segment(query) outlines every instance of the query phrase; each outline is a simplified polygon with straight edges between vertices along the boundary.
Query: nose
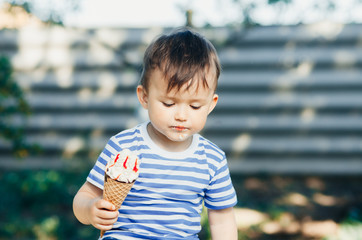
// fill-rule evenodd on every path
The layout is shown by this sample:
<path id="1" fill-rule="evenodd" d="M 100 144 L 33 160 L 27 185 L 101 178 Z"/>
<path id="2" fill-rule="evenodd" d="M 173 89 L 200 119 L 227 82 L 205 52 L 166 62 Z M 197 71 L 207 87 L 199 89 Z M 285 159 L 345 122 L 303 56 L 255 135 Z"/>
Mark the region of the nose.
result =
<path id="1" fill-rule="evenodd" d="M 186 107 L 182 106 L 178 106 L 175 112 L 175 120 L 181 122 L 185 122 L 187 119 L 187 112 Z"/>

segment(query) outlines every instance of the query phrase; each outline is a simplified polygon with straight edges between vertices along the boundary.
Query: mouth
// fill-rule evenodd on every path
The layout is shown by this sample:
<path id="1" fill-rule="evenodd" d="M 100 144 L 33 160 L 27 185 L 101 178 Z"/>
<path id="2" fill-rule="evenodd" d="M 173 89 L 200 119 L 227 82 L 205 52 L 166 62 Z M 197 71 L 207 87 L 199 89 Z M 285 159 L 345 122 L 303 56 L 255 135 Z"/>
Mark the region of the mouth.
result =
<path id="1" fill-rule="evenodd" d="M 179 132 L 183 132 L 187 130 L 187 128 L 183 126 L 172 126 L 172 130 L 173 129 Z"/>

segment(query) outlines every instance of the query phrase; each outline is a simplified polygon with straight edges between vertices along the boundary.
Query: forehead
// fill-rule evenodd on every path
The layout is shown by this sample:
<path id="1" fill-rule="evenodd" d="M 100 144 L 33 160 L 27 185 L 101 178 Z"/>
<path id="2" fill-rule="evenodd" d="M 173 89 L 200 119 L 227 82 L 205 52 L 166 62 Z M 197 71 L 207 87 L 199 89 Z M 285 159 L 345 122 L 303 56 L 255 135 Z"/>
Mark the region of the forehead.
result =
<path id="1" fill-rule="evenodd" d="M 192 78 L 184 82 L 181 86 L 175 85 L 169 90 L 169 84 L 171 80 L 159 69 L 157 68 L 152 70 L 149 81 L 149 86 L 154 85 L 158 90 L 162 90 L 168 93 L 175 93 L 184 91 L 193 92 L 197 92 L 200 90 L 210 90 L 214 92 L 216 90 L 217 82 L 215 70 L 214 68 L 209 68 L 209 70 L 204 72 L 206 74 L 197 74 Z"/>

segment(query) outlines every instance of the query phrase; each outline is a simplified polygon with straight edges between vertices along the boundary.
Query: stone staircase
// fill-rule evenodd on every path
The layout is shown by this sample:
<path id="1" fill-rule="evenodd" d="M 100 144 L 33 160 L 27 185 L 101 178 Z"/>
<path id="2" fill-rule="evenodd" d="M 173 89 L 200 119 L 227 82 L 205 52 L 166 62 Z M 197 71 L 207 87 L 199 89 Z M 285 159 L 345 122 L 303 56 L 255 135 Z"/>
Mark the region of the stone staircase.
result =
<path id="1" fill-rule="evenodd" d="M 210 116 L 202 134 L 221 147 L 227 153 L 231 172 L 235 174 L 251 174 L 258 173 L 273 174 L 362 175 L 362 46 L 361 25 L 331 25 L 279 26 L 242 29 L 213 28 L 200 30 L 217 48 L 223 68 L 218 91 L 220 98 L 218 105 Z M 27 122 L 27 141 L 37 143 L 43 148 L 42 154 L 18 161 L 14 159 L 6 142 L 0 141 L 0 167 L 8 169 L 41 168 L 65 168 L 86 162 L 93 163 L 109 137 L 144 120 L 144 113 L 137 100 L 135 91 L 140 73 L 143 53 L 147 45 L 153 38 L 167 29 L 106 29 L 92 30 L 66 29 L 56 27 L 45 29 L 0 30 L 0 54 L 10 56 L 15 70 L 14 77 L 24 89 L 33 113 Z M 22 124 L 21 119 L 14 119 L 14 124 Z"/>

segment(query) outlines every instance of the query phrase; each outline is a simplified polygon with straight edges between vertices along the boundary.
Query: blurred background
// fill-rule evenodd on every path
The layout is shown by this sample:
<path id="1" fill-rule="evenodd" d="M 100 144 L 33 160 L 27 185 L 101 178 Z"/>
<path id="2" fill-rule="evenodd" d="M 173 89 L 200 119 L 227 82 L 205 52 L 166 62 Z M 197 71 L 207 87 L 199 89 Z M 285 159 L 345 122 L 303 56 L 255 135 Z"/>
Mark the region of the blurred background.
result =
<path id="1" fill-rule="evenodd" d="M 195 1 L 169 0 L 117 0 L 89 1 L 59 0 L 0 0 L 0 239 L 97 239 L 99 231 L 90 226 L 81 225 L 72 214 L 72 200 L 110 136 L 144 121 L 145 117 L 137 101 L 135 91 L 140 75 L 143 53 L 148 44 L 158 35 L 173 28 L 186 25 L 194 28 L 208 38 L 216 47 L 223 67 L 218 92 L 220 99 L 202 134 L 220 146 L 227 154 L 233 181 L 239 200 L 236 213 L 240 240 L 362 240 L 362 14 L 362 0 L 199 0 Z M 201 239 L 210 239 L 207 227 L 207 219 L 203 216 Z"/>

